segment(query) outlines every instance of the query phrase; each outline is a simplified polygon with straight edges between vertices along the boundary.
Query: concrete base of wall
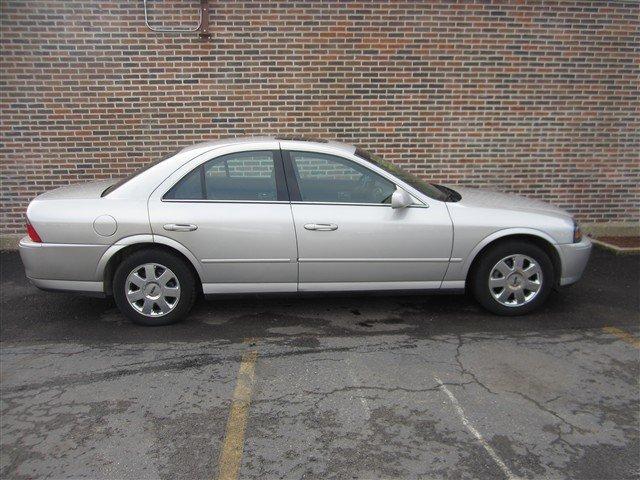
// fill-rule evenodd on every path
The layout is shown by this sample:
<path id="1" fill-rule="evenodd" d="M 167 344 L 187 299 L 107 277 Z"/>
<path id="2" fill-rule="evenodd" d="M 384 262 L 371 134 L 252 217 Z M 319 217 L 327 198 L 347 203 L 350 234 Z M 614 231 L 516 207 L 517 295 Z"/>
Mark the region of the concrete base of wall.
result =
<path id="1" fill-rule="evenodd" d="M 18 248 L 18 243 L 20 239 L 25 235 L 23 234 L 2 234 L 0 237 L 0 249 L 5 250 L 14 250 Z"/>
<path id="2" fill-rule="evenodd" d="M 582 224 L 583 232 L 588 235 L 596 237 L 601 236 L 633 236 L 640 235 L 640 223 L 624 222 L 611 222 L 609 223 L 592 223 Z M 4 234 L 0 236 L 0 249 L 5 250 L 14 250 L 18 248 L 18 242 L 25 234 Z"/>
<path id="3" fill-rule="evenodd" d="M 588 223 L 580 224 L 584 233 L 594 237 L 603 236 L 636 236 L 640 235 L 640 222 L 610 222 L 606 223 Z"/>
<path id="4" fill-rule="evenodd" d="M 616 245 L 596 239 L 595 237 L 590 240 L 596 245 L 607 250 L 617 254 L 635 254 L 640 253 L 640 247 L 620 247 Z"/>

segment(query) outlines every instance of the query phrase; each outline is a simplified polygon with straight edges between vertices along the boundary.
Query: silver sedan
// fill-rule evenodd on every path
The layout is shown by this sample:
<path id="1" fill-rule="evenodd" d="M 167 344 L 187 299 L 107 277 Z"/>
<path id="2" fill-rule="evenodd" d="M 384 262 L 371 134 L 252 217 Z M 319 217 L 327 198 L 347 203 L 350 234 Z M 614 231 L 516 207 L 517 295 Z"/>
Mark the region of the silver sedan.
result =
<path id="1" fill-rule="evenodd" d="M 179 321 L 189 312 L 198 294 L 355 291 L 470 291 L 489 312 L 505 315 L 527 314 L 541 305 L 554 288 L 578 281 L 590 256 L 591 245 L 568 212 L 537 200 L 468 188 L 430 184 L 359 148 L 339 143 L 276 138 L 247 138 L 209 142 L 185 148 L 122 180 L 108 180 L 63 187 L 37 196 L 27 208 L 27 236 L 20 241 L 20 251 L 28 278 L 39 288 L 113 296 L 121 311 L 133 321 L 145 325 L 163 325 Z"/>

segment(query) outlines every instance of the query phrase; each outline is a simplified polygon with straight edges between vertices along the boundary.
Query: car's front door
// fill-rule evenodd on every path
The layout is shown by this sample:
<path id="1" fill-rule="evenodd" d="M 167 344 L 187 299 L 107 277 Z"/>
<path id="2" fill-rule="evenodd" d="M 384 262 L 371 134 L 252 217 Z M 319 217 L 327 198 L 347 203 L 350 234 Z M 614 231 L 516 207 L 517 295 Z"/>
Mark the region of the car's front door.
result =
<path id="1" fill-rule="evenodd" d="M 284 151 L 285 167 L 292 200 L 292 208 L 298 244 L 299 291 L 328 290 L 367 290 L 439 288 L 449 262 L 452 242 L 452 224 L 445 205 L 435 200 L 428 205 L 417 205 L 399 209 L 391 209 L 390 200 L 396 187 L 394 183 L 360 164 L 343 157 L 307 151 Z"/>
<path id="2" fill-rule="evenodd" d="M 297 291 L 297 252 L 291 212 L 279 149 L 230 153 L 204 161 L 193 161 L 170 177 L 151 197 L 149 203 L 150 223 L 155 236 L 173 239 L 190 251 L 200 264 L 204 293 L 237 292 L 264 292 Z"/>

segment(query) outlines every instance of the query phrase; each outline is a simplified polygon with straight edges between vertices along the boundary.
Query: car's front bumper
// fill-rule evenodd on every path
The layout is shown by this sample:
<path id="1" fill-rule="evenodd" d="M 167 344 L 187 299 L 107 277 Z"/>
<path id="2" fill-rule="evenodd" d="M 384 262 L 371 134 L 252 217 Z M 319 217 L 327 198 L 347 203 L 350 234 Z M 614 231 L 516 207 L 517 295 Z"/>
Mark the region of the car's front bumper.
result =
<path id="1" fill-rule="evenodd" d="M 562 268 L 561 278 L 559 283 L 561 286 L 573 284 L 580 279 L 586 267 L 591 253 L 592 245 L 591 241 L 586 236 L 579 243 L 565 244 L 557 245 L 560 257 Z"/>
<path id="2" fill-rule="evenodd" d="M 97 277 L 97 266 L 100 259 L 108 247 L 101 245 L 57 244 L 32 242 L 29 237 L 24 237 L 19 244 L 19 250 L 27 278 L 37 287 L 46 290 L 81 292 L 92 294 L 99 294 L 103 292 L 103 281 Z"/>

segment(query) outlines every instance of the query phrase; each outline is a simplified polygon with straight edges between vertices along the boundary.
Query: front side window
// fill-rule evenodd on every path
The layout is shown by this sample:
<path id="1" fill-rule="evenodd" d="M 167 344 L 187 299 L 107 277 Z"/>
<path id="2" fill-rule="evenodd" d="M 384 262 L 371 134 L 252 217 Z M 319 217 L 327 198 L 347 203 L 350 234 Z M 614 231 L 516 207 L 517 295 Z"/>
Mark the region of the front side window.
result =
<path id="1" fill-rule="evenodd" d="M 163 198 L 167 199 L 188 200 L 251 201 L 277 201 L 277 191 L 273 152 L 269 151 L 236 152 L 216 158 L 198 167 L 181 179 Z"/>
<path id="2" fill-rule="evenodd" d="M 383 204 L 390 203 L 391 198 L 396 186 L 390 181 L 353 161 L 341 157 L 320 153 L 291 151 L 290 155 L 301 198 L 305 202 L 350 203 Z"/>
<path id="3" fill-rule="evenodd" d="M 357 147 L 355 154 L 359 157 L 364 159 L 400 179 L 422 193 L 434 199 L 442 201 L 457 201 L 461 198 L 458 193 L 447 187 L 431 184 L 385 160 L 378 156 Z"/>

